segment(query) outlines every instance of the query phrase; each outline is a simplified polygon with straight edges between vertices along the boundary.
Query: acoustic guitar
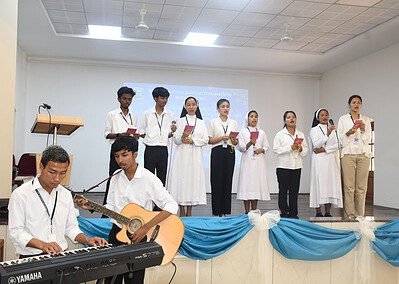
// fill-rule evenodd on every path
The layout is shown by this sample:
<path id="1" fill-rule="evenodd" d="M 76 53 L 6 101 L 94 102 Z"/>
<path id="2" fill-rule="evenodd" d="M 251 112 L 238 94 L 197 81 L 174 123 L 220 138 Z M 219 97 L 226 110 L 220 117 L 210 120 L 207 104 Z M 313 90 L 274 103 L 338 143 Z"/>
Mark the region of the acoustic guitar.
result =
<path id="1" fill-rule="evenodd" d="M 120 242 L 131 243 L 131 239 L 129 237 L 142 226 L 148 222 L 160 213 L 147 210 L 134 203 L 127 204 L 120 213 L 111 210 L 102 205 L 87 199 L 83 196 L 75 193 L 71 191 L 72 195 L 74 199 L 80 199 L 84 198 L 87 202 L 84 204 L 86 205 L 95 211 L 103 214 L 115 220 L 122 225 L 121 231 L 115 236 Z M 163 248 L 164 256 L 161 265 L 165 265 L 172 261 L 182 241 L 184 234 L 184 225 L 180 218 L 176 215 L 172 214 L 149 230 L 147 234 L 147 240 L 154 240 Z"/>

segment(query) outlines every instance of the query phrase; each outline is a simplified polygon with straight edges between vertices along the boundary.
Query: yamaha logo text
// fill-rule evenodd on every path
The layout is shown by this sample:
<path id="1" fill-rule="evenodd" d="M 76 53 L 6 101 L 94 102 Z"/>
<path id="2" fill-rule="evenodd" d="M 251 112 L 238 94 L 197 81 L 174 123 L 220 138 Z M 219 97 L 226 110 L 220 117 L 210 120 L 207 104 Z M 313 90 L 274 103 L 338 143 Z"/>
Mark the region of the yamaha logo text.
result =
<path id="1" fill-rule="evenodd" d="M 8 280 L 8 284 L 14 284 L 25 283 L 29 283 L 30 281 L 34 281 L 42 279 L 42 275 L 41 272 L 33 272 L 35 273 L 30 273 L 19 275 L 14 277 L 10 277 Z"/>

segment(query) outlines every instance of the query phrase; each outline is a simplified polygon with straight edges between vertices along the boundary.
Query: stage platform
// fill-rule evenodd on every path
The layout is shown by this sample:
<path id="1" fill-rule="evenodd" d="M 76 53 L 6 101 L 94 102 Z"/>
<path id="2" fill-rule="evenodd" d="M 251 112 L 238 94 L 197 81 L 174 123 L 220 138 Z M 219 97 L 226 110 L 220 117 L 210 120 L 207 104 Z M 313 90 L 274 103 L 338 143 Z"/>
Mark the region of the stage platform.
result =
<path id="1" fill-rule="evenodd" d="M 343 221 L 347 221 L 344 216 L 343 209 L 332 208 L 331 211 L 333 218 L 315 218 L 315 209 L 309 207 L 309 194 L 299 194 L 298 202 L 299 218 L 303 220 L 320 222 L 325 220 L 338 222 Z M 399 209 L 396 209 L 366 204 L 365 215 L 371 217 L 377 221 L 387 221 L 399 218 Z M 193 207 L 193 216 L 212 216 L 211 203 L 211 194 L 207 193 L 207 205 L 200 205 Z M 262 213 L 265 213 L 272 210 L 278 210 L 277 200 L 278 196 L 277 194 L 271 194 L 271 201 L 259 201 L 258 206 Z M 228 216 L 238 216 L 244 213 L 243 201 L 236 199 L 236 194 L 232 194 L 232 214 Z M 87 198 L 102 204 L 104 196 L 103 193 L 90 192 L 85 194 Z M 80 209 L 80 215 L 89 218 L 96 218 L 100 216 L 100 214 L 96 213 L 91 214 L 90 212 Z M 324 208 L 321 209 L 324 213 Z"/>

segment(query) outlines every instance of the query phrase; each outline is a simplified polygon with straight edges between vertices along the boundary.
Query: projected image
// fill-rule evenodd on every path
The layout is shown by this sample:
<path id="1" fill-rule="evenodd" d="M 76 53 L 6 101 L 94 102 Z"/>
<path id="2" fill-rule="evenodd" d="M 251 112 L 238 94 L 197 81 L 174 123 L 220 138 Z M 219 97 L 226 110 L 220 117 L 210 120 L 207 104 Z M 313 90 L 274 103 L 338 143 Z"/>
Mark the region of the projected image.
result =
<path id="1" fill-rule="evenodd" d="M 180 116 L 185 99 L 189 96 L 195 97 L 199 102 L 199 106 L 204 121 L 207 126 L 210 120 L 218 116 L 219 114 L 216 108 L 216 104 L 219 99 L 224 98 L 230 100 L 230 113 L 229 118 L 236 120 L 240 128 L 242 126 L 248 109 L 248 90 L 244 89 L 221 88 L 194 86 L 155 84 L 151 84 L 131 82 L 126 82 L 123 84 L 131 88 L 137 93 L 129 109 L 138 115 L 140 126 L 140 117 L 144 111 L 154 107 L 155 103 L 152 96 L 152 90 L 156 87 L 161 86 L 169 90 L 170 96 L 166 108 L 172 112 L 176 121 Z M 203 148 L 204 167 L 209 173 L 210 159 L 210 151 L 211 147 L 209 146 Z M 144 146 L 140 140 L 138 162 L 144 166 Z M 239 163 L 241 158 L 240 152 L 236 150 L 236 167 L 238 172 Z M 169 145 L 170 149 L 169 153 L 173 154 L 173 143 L 171 138 Z"/>

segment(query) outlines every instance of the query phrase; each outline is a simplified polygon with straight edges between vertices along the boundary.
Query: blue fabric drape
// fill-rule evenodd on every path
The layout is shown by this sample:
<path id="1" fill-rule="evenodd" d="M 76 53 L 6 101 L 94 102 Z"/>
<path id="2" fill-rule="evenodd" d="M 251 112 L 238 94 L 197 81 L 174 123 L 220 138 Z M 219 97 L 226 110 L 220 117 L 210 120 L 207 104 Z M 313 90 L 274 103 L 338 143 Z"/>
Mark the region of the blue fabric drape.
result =
<path id="1" fill-rule="evenodd" d="M 290 219 L 282 218 L 276 226 L 269 230 L 269 239 L 273 247 L 285 257 L 289 259 L 310 260 L 331 260 L 343 256 L 354 248 L 359 241 L 353 231 L 337 230 L 327 228 L 302 220 Z"/>
<path id="2" fill-rule="evenodd" d="M 389 263 L 394 266 L 399 266 L 399 220 L 393 220 L 390 222 L 380 226 L 376 229 L 374 233 L 376 238 L 373 244 L 373 248 L 379 256 Z"/>
<path id="3" fill-rule="evenodd" d="M 108 240 L 108 236 L 111 229 L 112 225 L 109 218 L 84 218 L 80 216 L 77 217 L 79 226 L 83 233 L 90 237 L 101 237 L 107 240 Z"/>
<path id="4" fill-rule="evenodd" d="M 269 239 L 273 247 L 288 259 L 309 260 L 329 260 L 341 257 L 353 249 L 359 241 L 354 231 L 329 229 L 306 221 L 282 218 L 276 226 L 269 230 Z M 253 226 L 249 223 L 247 215 L 226 218 L 206 217 L 182 217 L 185 228 L 185 233 L 183 241 L 179 249 L 179 253 L 191 259 L 206 260 L 222 254 L 231 248 L 244 237 Z M 399 220 L 394 220 L 377 228 L 374 233 L 376 238 L 372 245 L 380 257 L 394 266 L 399 267 Z M 81 230 L 90 237 L 98 236 L 107 239 L 112 225 L 109 218 L 85 218 L 78 216 L 78 222 Z"/>
<path id="5" fill-rule="evenodd" d="M 223 218 L 211 217 L 184 217 L 182 218 L 185 228 L 185 232 L 183 241 L 178 251 L 181 254 L 192 259 L 201 260 L 206 260 L 222 254 L 231 248 L 244 237 L 253 226 L 249 223 L 247 215 L 242 215 L 240 216 Z"/>

